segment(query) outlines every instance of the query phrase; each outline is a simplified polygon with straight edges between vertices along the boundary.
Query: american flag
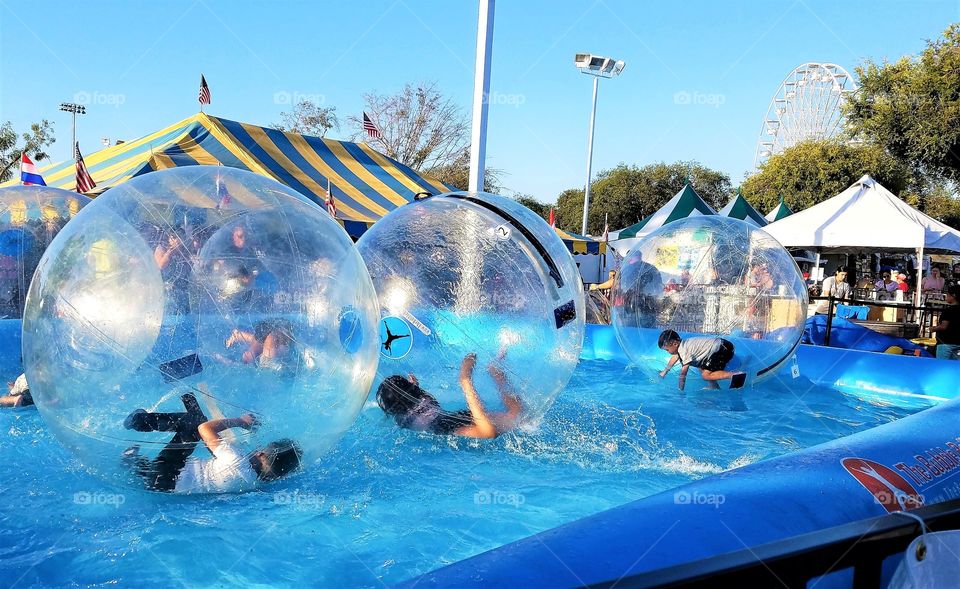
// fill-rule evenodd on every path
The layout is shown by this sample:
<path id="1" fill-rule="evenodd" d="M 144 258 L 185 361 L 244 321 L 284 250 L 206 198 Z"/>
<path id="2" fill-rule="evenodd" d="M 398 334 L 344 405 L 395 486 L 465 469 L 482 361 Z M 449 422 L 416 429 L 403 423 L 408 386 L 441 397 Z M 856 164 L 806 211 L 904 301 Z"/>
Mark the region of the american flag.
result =
<path id="1" fill-rule="evenodd" d="M 76 182 L 76 191 L 79 193 L 86 193 L 92 191 L 96 186 L 86 167 L 81 153 L 79 149 L 78 141 L 75 145 L 75 154 Z"/>
<path id="2" fill-rule="evenodd" d="M 370 138 L 378 139 L 382 138 L 381 132 L 365 112 L 363 114 L 363 128 L 367 133 Z"/>
<path id="3" fill-rule="evenodd" d="M 328 180 L 328 186 L 326 192 L 326 200 L 325 202 L 328 213 L 334 218 L 336 218 L 336 207 L 335 200 L 332 194 L 330 185 Z"/>
<path id="4" fill-rule="evenodd" d="M 198 100 L 201 105 L 206 104 L 211 104 L 211 95 L 209 87 L 206 81 L 205 82 L 205 77 L 201 73 L 201 80 L 198 98 Z"/>

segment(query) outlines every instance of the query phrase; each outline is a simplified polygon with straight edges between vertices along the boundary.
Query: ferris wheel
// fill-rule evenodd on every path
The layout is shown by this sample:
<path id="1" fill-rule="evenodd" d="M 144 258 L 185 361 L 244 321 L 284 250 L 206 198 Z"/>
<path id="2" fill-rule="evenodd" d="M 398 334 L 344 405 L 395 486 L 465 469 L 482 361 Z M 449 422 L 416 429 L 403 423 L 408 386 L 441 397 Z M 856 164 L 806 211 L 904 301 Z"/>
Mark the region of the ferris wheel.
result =
<path id="1" fill-rule="evenodd" d="M 834 136 L 842 130 L 843 117 L 841 107 L 849 94 L 856 90 L 857 86 L 851 75 L 842 67 L 835 64 L 810 62 L 797 67 L 784 79 L 770 103 L 759 135 L 754 165 L 756 169 L 771 156 L 802 141 L 810 139 L 826 139 Z"/>

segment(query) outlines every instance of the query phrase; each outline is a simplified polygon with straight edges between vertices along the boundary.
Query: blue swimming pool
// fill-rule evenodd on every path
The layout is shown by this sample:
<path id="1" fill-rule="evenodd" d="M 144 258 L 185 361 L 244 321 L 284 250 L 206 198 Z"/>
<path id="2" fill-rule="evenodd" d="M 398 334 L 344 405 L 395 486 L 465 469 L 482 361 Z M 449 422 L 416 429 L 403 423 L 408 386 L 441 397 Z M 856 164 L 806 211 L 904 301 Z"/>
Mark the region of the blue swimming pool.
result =
<path id="1" fill-rule="evenodd" d="M 21 587 L 76 586 L 272 586 L 315 585 L 375 587 L 396 583 L 564 523 L 726 470 L 838 438 L 904 417 L 921 407 L 905 408 L 798 381 L 774 380 L 737 398 L 696 390 L 681 393 L 648 382 L 640 372 L 614 362 L 585 359 L 537 433 L 509 435 L 491 442 L 436 437 L 399 430 L 370 402 L 355 425 L 316 469 L 258 493 L 211 497 L 171 497 L 110 488 L 84 472 L 47 431 L 35 410 L 0 413 L 0 448 L 6 460 L 0 491 L 7 500 L 0 504 L 0 585 Z"/>

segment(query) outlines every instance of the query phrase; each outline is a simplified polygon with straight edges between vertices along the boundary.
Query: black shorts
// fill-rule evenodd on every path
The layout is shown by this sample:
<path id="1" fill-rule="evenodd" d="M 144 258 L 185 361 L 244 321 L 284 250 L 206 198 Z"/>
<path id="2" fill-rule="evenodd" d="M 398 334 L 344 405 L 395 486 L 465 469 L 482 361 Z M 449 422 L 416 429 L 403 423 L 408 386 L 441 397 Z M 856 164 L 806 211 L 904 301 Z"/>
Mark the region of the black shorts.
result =
<path id="1" fill-rule="evenodd" d="M 713 354 L 709 357 L 702 367 L 703 370 L 714 371 L 724 370 L 734 355 L 734 347 L 732 343 L 726 340 L 721 340 L 720 348 Z"/>

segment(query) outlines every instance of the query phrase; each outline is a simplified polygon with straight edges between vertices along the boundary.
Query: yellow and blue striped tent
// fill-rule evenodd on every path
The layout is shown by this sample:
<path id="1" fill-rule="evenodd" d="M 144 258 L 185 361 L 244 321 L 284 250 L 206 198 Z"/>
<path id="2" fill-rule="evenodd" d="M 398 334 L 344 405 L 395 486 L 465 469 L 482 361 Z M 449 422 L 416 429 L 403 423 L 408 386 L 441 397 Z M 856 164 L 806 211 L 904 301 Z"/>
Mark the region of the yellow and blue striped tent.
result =
<path id="1" fill-rule="evenodd" d="M 564 231 L 556 227 L 555 230 L 570 251 L 574 254 L 605 254 L 607 250 L 607 243 L 570 232 Z"/>
<path id="2" fill-rule="evenodd" d="M 438 194 L 453 189 L 440 181 L 419 173 L 363 144 L 312 137 L 228 120 L 200 113 L 147 136 L 86 155 L 85 163 L 97 186 L 93 195 L 137 176 L 153 171 L 188 165 L 222 165 L 248 170 L 274 179 L 296 190 L 324 207 L 328 182 L 336 202 L 338 219 L 352 236 L 358 237 L 374 222 L 393 209 L 410 201 L 420 192 Z M 40 170 L 47 185 L 75 190 L 75 164 L 71 160 L 45 167 Z M 16 185 L 15 179 L 1 186 Z"/>
<path id="3" fill-rule="evenodd" d="M 173 125 L 141 138 L 85 155 L 85 165 L 98 186 L 88 196 L 94 196 L 134 177 L 153 171 L 188 165 L 223 165 L 247 170 L 275 179 L 297 191 L 324 207 L 328 182 L 336 203 L 338 220 L 355 239 L 389 211 L 410 201 L 419 193 L 439 194 L 455 188 L 412 169 L 364 144 L 333 140 L 286 132 L 198 113 Z M 75 191 L 75 161 L 69 160 L 41 168 L 40 172 L 47 185 Z M 596 253 L 605 251 L 605 244 L 557 229 L 558 233 L 572 253 Z M 0 187 L 17 185 L 17 179 L 4 182 Z"/>

